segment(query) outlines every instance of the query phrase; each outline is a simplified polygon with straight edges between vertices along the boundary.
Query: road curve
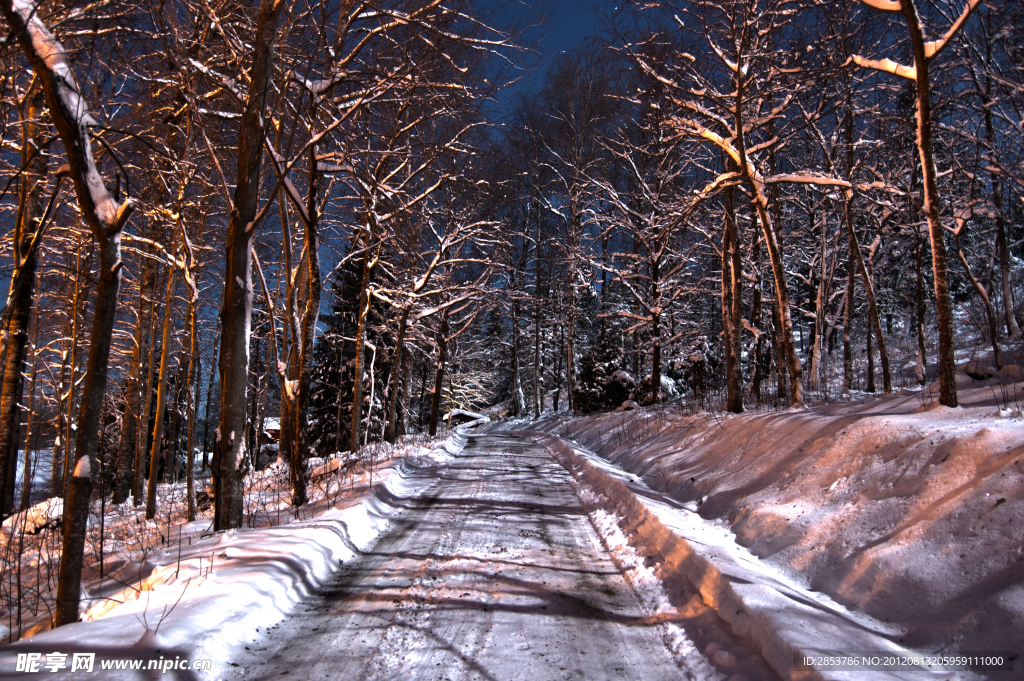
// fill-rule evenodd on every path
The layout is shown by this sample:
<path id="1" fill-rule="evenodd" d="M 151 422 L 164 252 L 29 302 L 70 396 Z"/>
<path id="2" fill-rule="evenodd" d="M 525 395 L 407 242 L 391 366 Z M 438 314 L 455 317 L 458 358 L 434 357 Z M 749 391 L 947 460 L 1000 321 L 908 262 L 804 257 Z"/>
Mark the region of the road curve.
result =
<path id="1" fill-rule="evenodd" d="M 243 679 L 479 679 L 544 681 L 558 679 L 675 679 L 683 676 L 665 646 L 656 624 L 645 621 L 637 598 L 608 555 L 571 488 L 569 474 L 541 448 L 524 439 L 505 435 L 471 436 L 465 450 L 441 474 L 442 481 L 424 498 L 405 500 L 408 510 L 387 535 L 351 566 L 343 567 L 334 583 L 250 646 L 233 664 Z"/>

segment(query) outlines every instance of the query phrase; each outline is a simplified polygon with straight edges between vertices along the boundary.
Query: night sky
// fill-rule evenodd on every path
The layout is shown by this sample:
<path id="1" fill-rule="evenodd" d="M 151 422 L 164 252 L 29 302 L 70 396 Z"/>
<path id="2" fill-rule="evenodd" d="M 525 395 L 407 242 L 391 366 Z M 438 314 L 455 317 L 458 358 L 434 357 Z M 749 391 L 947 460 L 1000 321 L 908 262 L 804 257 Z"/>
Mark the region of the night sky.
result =
<path id="1" fill-rule="evenodd" d="M 601 0 L 528 0 L 524 3 L 513 3 L 501 0 L 477 0 L 481 6 L 489 8 L 501 8 L 504 17 L 512 21 L 518 20 L 527 24 L 537 24 L 542 17 L 546 20 L 526 32 L 525 41 L 534 47 L 534 51 L 520 55 L 520 60 L 527 71 L 519 82 L 499 94 L 498 109 L 504 113 L 519 95 L 526 95 L 543 87 L 544 76 L 560 52 L 570 49 L 589 36 L 599 32 L 601 28 L 602 16 L 595 8 L 604 4 Z"/>

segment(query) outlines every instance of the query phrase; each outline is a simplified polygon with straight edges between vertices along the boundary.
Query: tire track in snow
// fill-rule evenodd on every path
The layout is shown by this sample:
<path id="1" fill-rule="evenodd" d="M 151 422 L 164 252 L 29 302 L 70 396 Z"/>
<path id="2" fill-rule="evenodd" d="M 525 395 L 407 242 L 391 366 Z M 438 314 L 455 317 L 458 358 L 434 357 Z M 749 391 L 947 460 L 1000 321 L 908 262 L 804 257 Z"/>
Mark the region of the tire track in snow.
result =
<path id="1" fill-rule="evenodd" d="M 332 588 L 310 602 L 306 612 L 288 619 L 261 641 L 262 655 L 239 660 L 247 679 L 280 678 L 286 671 L 311 679 L 481 679 L 537 681 L 552 679 L 675 679 L 683 676 L 663 641 L 658 622 L 652 621 L 606 550 L 570 484 L 571 476 L 543 449 L 522 438 L 472 437 L 465 451 L 444 470 L 430 497 L 400 500 L 409 510 L 395 524 L 395 531 L 346 568 Z"/>

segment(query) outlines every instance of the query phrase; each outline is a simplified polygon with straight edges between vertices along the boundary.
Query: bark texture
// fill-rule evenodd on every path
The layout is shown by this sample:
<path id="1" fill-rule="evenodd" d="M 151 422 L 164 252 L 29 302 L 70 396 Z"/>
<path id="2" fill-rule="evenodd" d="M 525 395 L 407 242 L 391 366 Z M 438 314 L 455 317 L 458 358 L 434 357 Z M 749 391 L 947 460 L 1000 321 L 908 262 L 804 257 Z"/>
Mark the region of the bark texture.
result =
<path id="1" fill-rule="evenodd" d="M 938 176 L 932 146 L 932 121 L 929 71 L 930 59 L 938 53 L 933 46 L 929 55 L 915 3 L 911 0 L 900 0 L 901 12 L 907 22 L 914 56 L 917 92 L 917 146 L 921 164 L 923 195 L 922 209 L 928 224 L 932 255 L 932 263 L 939 343 L 938 369 L 940 388 L 939 402 L 945 406 L 954 407 L 958 405 L 952 307 L 949 286 L 947 258 L 943 227 L 940 220 L 941 199 L 937 183 Z M 978 0 L 973 0 L 966 11 L 976 6 Z"/>
<path id="2" fill-rule="evenodd" d="M 215 504 L 214 529 L 220 530 L 241 527 L 243 516 L 242 463 L 246 455 L 245 437 L 247 412 L 248 354 L 252 307 L 252 263 L 251 252 L 259 199 L 263 145 L 266 134 L 266 113 L 275 58 L 274 43 L 279 15 L 284 7 L 284 0 L 261 0 L 255 33 L 252 37 L 253 53 L 249 88 L 239 130 L 237 180 L 226 238 L 224 291 L 221 313 L 221 341 L 219 362 L 220 384 L 220 420 L 214 446 L 213 487 Z"/>
<path id="3" fill-rule="evenodd" d="M 132 201 L 119 203 L 109 194 L 95 165 L 87 126 L 94 123 L 82 98 L 63 47 L 39 18 L 34 4 L 28 0 L 0 0 L 0 5 L 12 32 L 17 38 L 43 88 L 47 105 L 65 149 L 80 211 L 95 240 L 99 256 L 99 268 L 93 325 L 91 332 L 86 376 L 79 413 L 75 452 L 76 460 L 66 502 L 54 626 L 78 621 L 82 566 L 89 501 L 97 468 L 95 462 L 113 326 L 115 318 L 122 266 L 120 244 L 121 231 L 132 211 Z"/>
<path id="4" fill-rule="evenodd" d="M 15 223 L 14 246 L 15 271 L 12 276 L 6 308 L 5 341 L 3 355 L 5 362 L 2 384 L 0 384 L 0 518 L 7 517 L 13 510 L 21 415 L 21 403 L 23 391 L 23 372 L 26 356 L 29 323 L 35 289 L 38 247 L 43 235 L 44 194 L 49 152 L 45 131 L 39 120 L 44 110 L 42 89 L 35 88 L 27 99 L 23 127 L 22 163 L 23 167 L 18 215 Z"/>

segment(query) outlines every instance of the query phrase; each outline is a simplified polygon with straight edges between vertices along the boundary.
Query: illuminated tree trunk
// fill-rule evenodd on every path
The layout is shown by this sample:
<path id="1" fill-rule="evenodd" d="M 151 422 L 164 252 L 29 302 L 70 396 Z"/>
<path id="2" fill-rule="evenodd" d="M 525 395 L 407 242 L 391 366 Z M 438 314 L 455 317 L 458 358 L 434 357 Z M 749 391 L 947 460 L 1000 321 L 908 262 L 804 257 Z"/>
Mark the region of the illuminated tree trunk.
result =
<path id="1" fill-rule="evenodd" d="M 25 363 L 29 323 L 35 288 L 38 246 L 42 236 L 44 205 L 44 185 L 47 173 L 49 143 L 44 129 L 39 123 L 43 110 L 43 92 L 36 86 L 27 98 L 23 128 L 22 162 L 24 167 L 22 175 L 18 214 L 15 225 L 14 248 L 15 270 L 11 277 L 10 290 L 7 302 L 4 356 L 5 364 L 2 383 L 0 387 L 0 518 L 7 517 L 13 510 L 19 440 L 23 386 L 23 368 Z"/>
<path id="2" fill-rule="evenodd" d="M 246 455 L 245 441 L 250 333 L 251 329 L 252 293 L 251 251 L 259 198 L 264 139 L 266 135 L 266 111 L 271 88 L 277 20 L 285 4 L 284 0 L 261 0 L 255 32 L 252 37 L 253 57 L 249 75 L 249 87 L 238 136 L 238 170 L 232 210 L 229 216 L 226 236 L 224 289 L 221 313 L 220 382 L 220 421 L 215 445 L 212 484 L 214 492 L 214 530 L 222 530 L 241 527 L 243 518 L 243 487 L 240 466 Z"/>

